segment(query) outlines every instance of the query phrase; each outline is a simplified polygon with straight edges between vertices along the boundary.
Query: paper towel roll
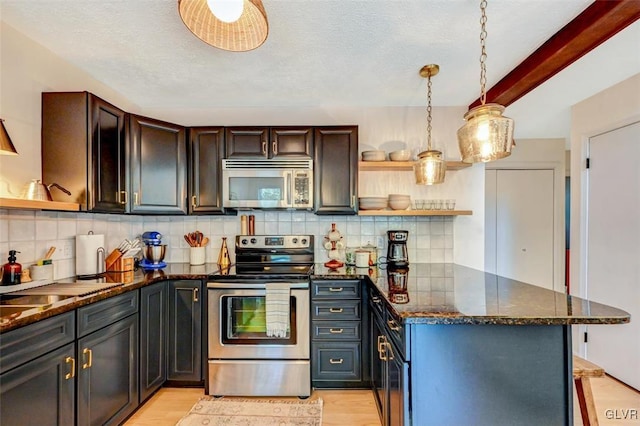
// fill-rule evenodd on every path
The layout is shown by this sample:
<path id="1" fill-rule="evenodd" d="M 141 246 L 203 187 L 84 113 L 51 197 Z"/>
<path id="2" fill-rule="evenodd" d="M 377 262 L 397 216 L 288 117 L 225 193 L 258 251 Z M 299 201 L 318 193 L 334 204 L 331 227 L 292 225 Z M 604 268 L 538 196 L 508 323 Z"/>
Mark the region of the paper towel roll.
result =
<path id="1" fill-rule="evenodd" d="M 76 275 L 80 276 L 89 275 L 95 275 L 104 272 L 105 267 L 104 264 L 105 255 L 104 248 L 104 235 L 100 234 L 89 234 L 85 235 L 80 235 L 76 236 Z"/>

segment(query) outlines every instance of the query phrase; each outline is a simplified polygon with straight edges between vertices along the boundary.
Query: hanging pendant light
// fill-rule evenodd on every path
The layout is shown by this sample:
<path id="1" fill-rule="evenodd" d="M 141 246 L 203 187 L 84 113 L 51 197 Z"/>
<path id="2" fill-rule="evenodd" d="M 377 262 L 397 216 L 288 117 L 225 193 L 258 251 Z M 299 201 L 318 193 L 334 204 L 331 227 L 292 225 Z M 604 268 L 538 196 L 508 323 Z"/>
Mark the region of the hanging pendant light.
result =
<path id="1" fill-rule="evenodd" d="M 431 132 L 432 128 L 431 123 L 432 119 L 431 114 L 432 110 L 431 103 L 431 77 L 437 75 L 439 71 L 439 66 L 435 64 L 431 64 L 423 66 L 420 71 L 420 75 L 427 79 L 427 97 L 428 101 L 427 114 L 427 150 L 418 154 L 418 160 L 413 166 L 416 182 L 416 184 L 425 185 L 430 185 L 444 182 L 446 167 L 446 163 L 442 157 L 442 152 L 436 150 L 432 150 L 431 139 Z"/>
<path id="2" fill-rule="evenodd" d="M 462 157 L 462 161 L 466 163 L 487 162 L 510 156 L 513 142 L 514 121 L 510 118 L 502 116 L 505 107 L 496 103 L 486 103 L 486 39 L 487 35 L 486 26 L 487 19 L 486 12 L 487 0 L 481 0 L 480 5 L 482 17 L 480 21 L 481 25 L 480 39 L 481 43 L 481 54 L 480 58 L 481 72 L 480 78 L 481 88 L 480 105 L 469 110 L 464 116 L 466 123 L 457 131 L 460 152 Z"/>

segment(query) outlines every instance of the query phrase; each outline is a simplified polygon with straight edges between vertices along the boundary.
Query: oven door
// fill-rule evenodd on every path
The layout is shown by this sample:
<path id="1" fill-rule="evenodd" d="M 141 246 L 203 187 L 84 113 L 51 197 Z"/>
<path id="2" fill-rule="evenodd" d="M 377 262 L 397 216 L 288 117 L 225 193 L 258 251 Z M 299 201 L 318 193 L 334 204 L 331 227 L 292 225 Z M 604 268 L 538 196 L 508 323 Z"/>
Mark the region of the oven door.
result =
<path id="1" fill-rule="evenodd" d="M 268 283 L 248 281 L 244 283 L 220 281 L 207 283 L 209 295 L 208 302 L 208 359 L 309 359 L 309 282 L 288 283 L 289 289 L 289 320 L 286 333 L 281 337 L 268 336 L 266 320 L 266 296 Z"/>

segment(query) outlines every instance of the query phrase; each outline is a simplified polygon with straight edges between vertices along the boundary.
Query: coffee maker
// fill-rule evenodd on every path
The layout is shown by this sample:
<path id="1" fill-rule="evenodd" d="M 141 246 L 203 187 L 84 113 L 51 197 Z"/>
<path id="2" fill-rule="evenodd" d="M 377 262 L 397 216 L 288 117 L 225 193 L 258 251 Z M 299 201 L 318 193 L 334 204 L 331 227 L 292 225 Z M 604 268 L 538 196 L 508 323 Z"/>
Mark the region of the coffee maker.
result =
<path id="1" fill-rule="evenodd" d="M 390 268 L 396 267 L 405 267 L 409 265 L 407 247 L 408 231 L 404 230 L 387 230 L 388 240 L 387 263 Z"/>

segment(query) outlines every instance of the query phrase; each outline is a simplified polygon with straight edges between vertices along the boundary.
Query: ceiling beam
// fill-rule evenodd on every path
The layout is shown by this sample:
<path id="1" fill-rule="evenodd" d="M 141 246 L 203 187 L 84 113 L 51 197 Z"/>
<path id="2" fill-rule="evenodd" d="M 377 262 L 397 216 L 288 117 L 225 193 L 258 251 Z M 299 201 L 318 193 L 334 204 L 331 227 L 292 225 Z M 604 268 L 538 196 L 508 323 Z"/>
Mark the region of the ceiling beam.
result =
<path id="1" fill-rule="evenodd" d="M 561 29 L 496 84 L 486 92 L 486 101 L 500 104 L 506 107 L 534 89 L 589 52 L 640 18 L 640 0 L 596 0 L 575 18 Z M 480 104 L 479 98 L 469 106 L 470 109 Z"/>

